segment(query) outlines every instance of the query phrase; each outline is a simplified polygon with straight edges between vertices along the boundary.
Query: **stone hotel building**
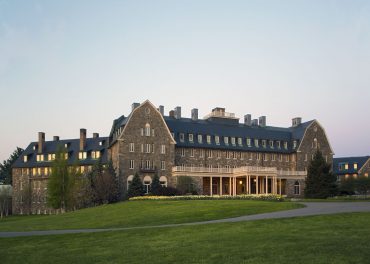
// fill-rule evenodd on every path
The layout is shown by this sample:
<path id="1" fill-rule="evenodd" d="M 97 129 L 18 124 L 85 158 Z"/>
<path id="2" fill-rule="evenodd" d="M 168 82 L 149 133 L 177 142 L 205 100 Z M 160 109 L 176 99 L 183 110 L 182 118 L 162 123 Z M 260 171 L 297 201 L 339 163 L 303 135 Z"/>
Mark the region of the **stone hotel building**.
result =
<path id="1" fill-rule="evenodd" d="M 215 108 L 201 120 L 198 116 L 198 109 L 192 109 L 190 118 L 182 116 L 181 107 L 177 107 L 165 115 L 163 106 L 155 107 L 149 100 L 140 104 L 134 103 L 130 114 L 114 120 L 109 137 L 101 137 L 95 132 L 92 138 L 87 138 L 86 129 L 80 129 L 80 138 L 63 140 L 55 136 L 52 141 L 45 141 L 45 133 L 39 132 L 38 141 L 30 143 L 13 167 L 13 186 L 14 190 L 13 209 L 14 214 L 20 214 L 25 210 L 23 201 L 22 192 L 26 185 L 31 187 L 31 212 L 37 214 L 49 213 L 53 211 L 46 205 L 47 182 L 51 169 L 51 163 L 55 157 L 58 146 L 62 145 L 67 149 L 66 158 L 71 166 L 78 163 L 82 172 L 87 171 L 100 159 L 104 165 L 111 159 L 119 177 L 123 182 L 123 188 L 127 189 L 135 173 L 139 174 L 148 193 L 154 174 L 159 173 L 161 185 L 176 187 L 179 176 L 187 176 L 192 178 L 193 186 L 199 194 L 212 195 L 263 194 L 279 194 L 294 197 L 302 196 L 307 168 L 316 150 L 320 149 L 329 163 L 333 162 L 333 152 L 324 129 L 317 120 L 301 122 L 301 118 L 294 118 L 290 127 L 275 127 L 267 125 L 265 115 L 253 120 L 250 114 L 245 115 L 242 121 L 232 113 L 226 112 L 224 108 Z"/>

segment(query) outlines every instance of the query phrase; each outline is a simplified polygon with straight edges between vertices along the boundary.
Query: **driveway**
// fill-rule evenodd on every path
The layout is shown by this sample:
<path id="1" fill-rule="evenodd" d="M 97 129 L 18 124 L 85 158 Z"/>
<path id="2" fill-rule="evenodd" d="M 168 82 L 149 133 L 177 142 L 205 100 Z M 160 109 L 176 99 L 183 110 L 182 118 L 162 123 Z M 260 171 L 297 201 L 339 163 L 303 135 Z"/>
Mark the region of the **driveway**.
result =
<path id="1" fill-rule="evenodd" d="M 152 226 L 134 227 L 119 228 L 97 229 L 84 229 L 62 230 L 33 231 L 21 232 L 0 232 L 0 238 L 33 236 L 54 235 L 63 234 L 90 233 L 113 231 L 119 231 L 139 229 L 160 228 L 184 226 L 201 225 L 207 224 L 240 222 L 267 219 L 273 219 L 297 217 L 319 215 L 324 215 L 341 213 L 362 212 L 370 212 L 370 202 L 307 202 L 303 203 L 306 207 L 297 209 L 267 213 L 254 215 L 250 215 L 224 219 L 178 224 L 173 224 Z"/>

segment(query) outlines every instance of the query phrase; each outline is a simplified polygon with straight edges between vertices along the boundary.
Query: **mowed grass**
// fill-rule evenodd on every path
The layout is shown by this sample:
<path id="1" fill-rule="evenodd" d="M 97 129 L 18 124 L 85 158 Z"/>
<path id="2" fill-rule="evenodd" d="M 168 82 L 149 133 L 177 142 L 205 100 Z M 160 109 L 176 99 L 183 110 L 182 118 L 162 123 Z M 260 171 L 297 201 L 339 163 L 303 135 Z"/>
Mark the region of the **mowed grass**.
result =
<path id="1" fill-rule="evenodd" d="M 333 215 L 304 217 L 287 219 L 264 220 L 248 222 L 165 228 L 159 228 L 87 234 L 63 235 L 0 239 L 1 263 L 128 263 L 132 264 L 139 263 L 163 264 L 168 263 L 209 263 L 213 264 L 224 263 L 230 264 L 237 263 L 332 263 L 370 263 L 370 213 L 353 213 Z"/>
<path id="2" fill-rule="evenodd" d="M 0 220 L 0 231 L 24 231 L 39 230 L 97 228 L 124 227 L 144 226 L 166 224 L 183 223 L 219 219 L 261 213 L 292 209 L 302 207 L 302 205 L 288 202 L 249 201 L 247 200 L 190 200 L 185 201 L 133 201 L 101 206 L 58 215 L 14 216 Z"/>

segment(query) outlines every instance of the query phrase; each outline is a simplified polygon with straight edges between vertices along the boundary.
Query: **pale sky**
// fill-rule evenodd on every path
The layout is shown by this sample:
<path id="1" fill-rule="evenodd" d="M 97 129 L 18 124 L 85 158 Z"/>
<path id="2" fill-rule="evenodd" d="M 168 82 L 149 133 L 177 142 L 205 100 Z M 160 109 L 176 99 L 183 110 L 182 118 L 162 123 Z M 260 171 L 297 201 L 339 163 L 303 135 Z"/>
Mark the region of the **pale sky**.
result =
<path id="1" fill-rule="evenodd" d="M 220 106 L 242 118 L 244 114 L 250 113 L 255 117 L 266 115 L 268 125 L 290 127 L 292 117 L 301 116 L 304 122 L 315 118 L 324 126 L 336 156 L 370 155 L 370 1 L 347 0 L 333 1 L 328 0 L 254 1 L 214 1 L 189 0 L 147 1 L 138 0 L 128 1 L 34 1 L 0 0 L 0 117 L 1 121 L 0 160 L 6 159 L 17 146 L 24 148 L 32 141 L 37 141 L 37 131 L 44 131 L 48 141 L 56 134 L 62 138 L 79 138 L 79 128 L 86 128 L 91 138 L 93 131 L 107 137 L 114 119 L 123 114 L 129 115 L 132 102 L 142 102 L 149 98 L 156 106 L 163 104 L 166 112 L 177 106 L 182 106 L 183 116 L 190 116 L 190 108 L 199 107 L 200 116 L 206 115 L 213 107 Z"/>

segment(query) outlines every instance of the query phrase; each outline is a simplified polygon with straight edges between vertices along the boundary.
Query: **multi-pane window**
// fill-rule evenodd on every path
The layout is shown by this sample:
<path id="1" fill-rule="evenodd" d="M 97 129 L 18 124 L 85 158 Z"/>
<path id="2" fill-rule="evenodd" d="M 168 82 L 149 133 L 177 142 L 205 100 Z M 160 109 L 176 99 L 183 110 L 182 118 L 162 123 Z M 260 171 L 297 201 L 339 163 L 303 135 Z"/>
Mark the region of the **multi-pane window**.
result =
<path id="1" fill-rule="evenodd" d="M 220 143 L 219 136 L 215 136 L 215 141 L 218 146 Z"/>
<path id="2" fill-rule="evenodd" d="M 211 144 L 211 136 L 209 135 L 207 135 L 206 138 L 208 144 Z"/>
<path id="3" fill-rule="evenodd" d="M 288 155 L 286 155 L 286 162 L 289 162 L 290 158 L 290 156 Z"/>
<path id="4" fill-rule="evenodd" d="M 180 153 L 181 157 L 185 157 L 185 149 L 183 148 L 182 147 Z"/>
<path id="5" fill-rule="evenodd" d="M 295 139 L 293 142 L 293 148 L 294 150 L 297 146 L 297 141 Z"/>
<path id="6" fill-rule="evenodd" d="M 204 149 L 201 149 L 200 152 L 200 157 L 203 158 L 204 156 Z"/>
<path id="7" fill-rule="evenodd" d="M 79 160 L 83 160 L 87 158 L 87 152 L 79 152 Z"/>
<path id="8" fill-rule="evenodd" d="M 229 138 L 228 137 L 224 137 L 224 142 L 227 146 L 229 143 Z"/>
<path id="9" fill-rule="evenodd" d="M 274 148 L 274 141 L 272 140 L 269 141 L 270 145 L 270 148 Z"/>
<path id="10" fill-rule="evenodd" d="M 263 160 L 266 161 L 268 160 L 268 154 L 264 153 L 263 156 Z"/>
<path id="11" fill-rule="evenodd" d="M 189 140 L 189 142 L 193 143 L 194 139 L 193 138 L 193 134 L 189 134 L 188 136 Z"/>
<path id="12" fill-rule="evenodd" d="M 185 133 L 181 133 L 179 134 L 180 142 L 184 142 L 185 137 L 184 134 Z"/>
<path id="13" fill-rule="evenodd" d="M 151 131 L 150 124 L 147 123 L 145 126 L 145 136 L 149 137 L 151 135 Z"/>
<path id="14" fill-rule="evenodd" d="M 212 150 L 207 150 L 207 156 L 208 158 L 212 158 L 213 155 Z"/>
<path id="15" fill-rule="evenodd" d="M 262 140 L 262 144 L 263 148 L 266 148 L 266 140 Z"/>
<path id="16" fill-rule="evenodd" d="M 42 154 L 40 154 L 36 156 L 36 158 L 37 162 L 41 162 L 44 161 L 44 155 Z"/>
<path id="17" fill-rule="evenodd" d="M 193 148 L 191 149 L 190 150 L 190 157 L 194 157 L 194 152 L 195 152 Z"/>
<path id="18" fill-rule="evenodd" d="M 298 181 L 296 181 L 294 185 L 294 195 L 299 195 L 300 193 L 300 185 Z"/>
<path id="19" fill-rule="evenodd" d="M 260 160 L 261 158 L 260 153 L 257 153 L 256 156 L 256 160 Z"/>
<path id="20" fill-rule="evenodd" d="M 134 169 L 134 160 L 130 160 L 129 165 L 129 169 Z"/>
<path id="21" fill-rule="evenodd" d="M 242 138 L 238 138 L 238 145 L 241 146 L 242 146 Z"/>
<path id="22" fill-rule="evenodd" d="M 165 154 L 166 152 L 166 146 L 165 145 L 161 145 L 161 154 Z"/>
<path id="23" fill-rule="evenodd" d="M 146 153 L 151 153 L 151 144 L 145 144 L 146 148 Z"/>
<path id="24" fill-rule="evenodd" d="M 217 158 L 221 158 L 221 152 L 222 151 L 218 150 L 216 156 L 217 154 Z"/>
<path id="25" fill-rule="evenodd" d="M 129 152 L 134 152 L 135 150 L 135 148 L 134 143 L 130 143 L 129 146 Z"/>
<path id="26" fill-rule="evenodd" d="M 238 153 L 237 152 L 233 152 L 233 159 L 237 159 Z"/>
<path id="27" fill-rule="evenodd" d="M 235 137 L 231 137 L 231 144 L 233 145 L 237 144 L 236 143 Z"/>
<path id="28" fill-rule="evenodd" d="M 288 149 L 288 142 L 286 141 L 284 141 L 284 149 Z"/>
<path id="29" fill-rule="evenodd" d="M 250 147 L 251 147 L 251 139 L 249 138 L 247 138 L 246 141 L 247 146 Z"/>
<path id="30" fill-rule="evenodd" d="M 48 154 L 48 161 L 52 161 L 55 160 L 55 154 Z"/>
<path id="31" fill-rule="evenodd" d="M 100 151 L 92 151 L 91 154 L 92 159 L 99 159 L 101 155 L 100 156 Z"/>
<path id="32" fill-rule="evenodd" d="M 165 170 L 165 161 L 161 161 L 161 170 Z"/>
<path id="33" fill-rule="evenodd" d="M 231 156 L 231 152 L 230 151 L 226 151 L 226 158 L 229 159 L 230 159 Z"/>
<path id="34" fill-rule="evenodd" d="M 202 144 L 202 139 L 203 139 L 202 135 L 199 134 L 198 137 L 198 143 L 201 144 Z"/>
<path id="35" fill-rule="evenodd" d="M 276 154 L 272 154 L 272 161 L 275 161 L 276 159 Z"/>
<path id="36" fill-rule="evenodd" d="M 254 143 L 255 147 L 257 147 L 258 149 L 259 145 L 259 140 L 258 139 L 254 139 Z"/>

